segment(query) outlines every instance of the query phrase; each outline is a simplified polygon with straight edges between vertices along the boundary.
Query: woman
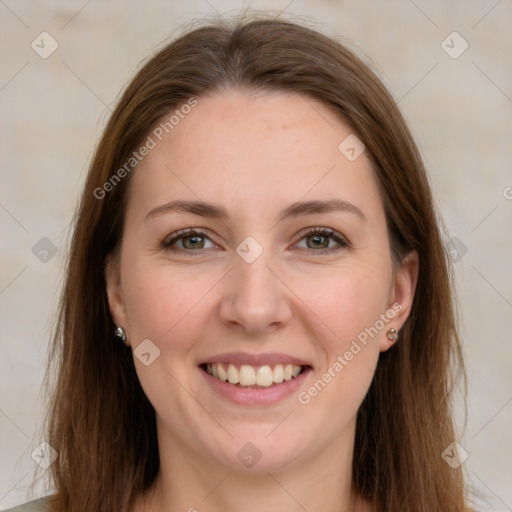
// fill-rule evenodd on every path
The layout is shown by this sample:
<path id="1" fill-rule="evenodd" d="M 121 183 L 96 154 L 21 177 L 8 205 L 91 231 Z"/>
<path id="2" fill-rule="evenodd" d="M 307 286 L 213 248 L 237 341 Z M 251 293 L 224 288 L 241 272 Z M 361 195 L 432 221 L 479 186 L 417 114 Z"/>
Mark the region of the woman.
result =
<path id="1" fill-rule="evenodd" d="M 463 370 L 453 311 L 448 268 L 427 179 L 418 151 L 396 104 L 374 73 L 343 45 L 309 28 L 284 20 L 263 18 L 210 24 L 188 32 L 158 52 L 132 80 L 113 113 L 92 161 L 77 217 L 59 323 L 51 356 L 58 374 L 48 428 L 48 442 L 59 455 L 50 467 L 57 494 L 19 510 L 134 512 L 174 510 L 304 510 L 396 512 L 464 511 L 464 486 L 461 465 L 447 463 L 441 454 L 456 440 L 451 411 L 451 394 L 455 379 Z"/>

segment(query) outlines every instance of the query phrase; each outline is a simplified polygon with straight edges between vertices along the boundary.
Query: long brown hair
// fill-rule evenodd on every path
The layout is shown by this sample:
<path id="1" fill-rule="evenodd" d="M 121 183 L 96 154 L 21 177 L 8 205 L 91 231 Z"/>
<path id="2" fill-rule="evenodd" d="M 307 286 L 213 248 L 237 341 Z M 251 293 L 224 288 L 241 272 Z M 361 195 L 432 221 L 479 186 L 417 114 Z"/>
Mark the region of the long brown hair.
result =
<path id="1" fill-rule="evenodd" d="M 395 102 L 375 74 L 344 45 L 300 23 L 268 17 L 209 22 L 189 31 L 161 49 L 137 73 L 118 102 L 94 154 L 76 218 L 58 324 L 51 349 L 49 374 L 57 376 L 52 397 L 48 425 L 48 440 L 60 456 L 50 468 L 57 493 L 51 503 L 54 512 L 128 511 L 138 493 L 149 488 L 160 470 L 154 411 L 138 382 L 130 349 L 123 349 L 113 337 L 114 326 L 107 303 L 104 275 L 106 258 L 120 246 L 128 186 L 135 169 L 112 181 L 157 123 L 191 99 L 225 88 L 292 92 L 319 100 L 338 113 L 365 144 L 384 203 L 393 259 L 399 263 L 408 251 L 417 250 L 421 264 L 412 312 L 400 333 L 399 342 L 381 355 L 371 387 L 358 412 L 353 468 L 353 490 L 373 501 L 377 512 L 456 512 L 464 510 L 464 486 L 461 468 L 453 469 L 440 456 L 445 448 L 456 440 L 452 416 L 452 396 L 457 375 L 464 377 L 460 347 L 456 330 L 449 269 L 428 182 L 419 152 Z"/>

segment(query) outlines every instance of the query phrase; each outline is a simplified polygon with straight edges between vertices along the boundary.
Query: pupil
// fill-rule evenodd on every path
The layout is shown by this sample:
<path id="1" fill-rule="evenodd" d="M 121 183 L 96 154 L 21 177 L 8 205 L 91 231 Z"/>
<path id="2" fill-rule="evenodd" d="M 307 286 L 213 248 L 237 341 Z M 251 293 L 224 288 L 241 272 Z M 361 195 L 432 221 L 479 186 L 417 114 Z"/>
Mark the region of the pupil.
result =
<path id="1" fill-rule="evenodd" d="M 192 235 L 187 237 L 184 240 L 184 246 L 187 248 L 195 249 L 199 247 L 202 247 L 201 242 L 202 236 Z"/>
<path id="2" fill-rule="evenodd" d="M 328 247 L 328 237 L 324 235 L 316 235 L 309 237 L 310 242 L 311 240 L 315 246 L 315 247 L 319 247 L 324 248 Z"/>

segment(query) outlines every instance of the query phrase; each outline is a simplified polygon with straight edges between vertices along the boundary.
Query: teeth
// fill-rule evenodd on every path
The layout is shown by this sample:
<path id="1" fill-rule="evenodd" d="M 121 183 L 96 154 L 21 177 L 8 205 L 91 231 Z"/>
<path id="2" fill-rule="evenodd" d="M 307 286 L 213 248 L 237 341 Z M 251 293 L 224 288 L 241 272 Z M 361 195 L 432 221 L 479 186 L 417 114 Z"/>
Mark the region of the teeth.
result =
<path id="1" fill-rule="evenodd" d="M 273 382 L 278 383 L 282 382 L 284 379 L 284 372 L 283 365 L 276 365 L 273 372 Z"/>
<path id="2" fill-rule="evenodd" d="M 229 363 L 227 374 L 227 378 L 230 384 L 235 384 L 239 383 L 239 373 L 234 365 L 230 364 Z"/>
<path id="3" fill-rule="evenodd" d="M 225 370 L 222 365 L 218 364 L 215 364 L 211 366 L 215 366 L 217 368 L 218 376 L 219 380 L 226 381 L 228 380 L 227 374 Z M 213 376 L 216 376 L 214 375 L 216 374 L 212 373 Z"/>
<path id="4" fill-rule="evenodd" d="M 302 367 L 297 365 L 290 364 L 284 365 L 281 364 L 275 365 L 273 369 L 268 365 L 255 368 L 249 365 L 241 365 L 239 371 L 234 364 L 228 364 L 226 371 L 224 363 L 214 363 L 205 365 L 207 373 L 222 381 L 227 381 L 232 384 L 238 384 L 241 386 L 252 386 L 269 387 L 273 384 L 277 384 L 284 381 L 288 381 L 296 377 L 301 373 Z"/>
<path id="5" fill-rule="evenodd" d="M 251 366 L 246 365 L 242 365 L 239 372 L 239 381 L 240 385 L 244 386 L 248 386 L 256 384 L 256 374 L 254 368 Z"/>
<path id="6" fill-rule="evenodd" d="M 267 387 L 271 386 L 273 382 L 273 372 L 269 366 L 263 366 L 258 369 L 256 376 L 256 383 L 258 386 Z"/>

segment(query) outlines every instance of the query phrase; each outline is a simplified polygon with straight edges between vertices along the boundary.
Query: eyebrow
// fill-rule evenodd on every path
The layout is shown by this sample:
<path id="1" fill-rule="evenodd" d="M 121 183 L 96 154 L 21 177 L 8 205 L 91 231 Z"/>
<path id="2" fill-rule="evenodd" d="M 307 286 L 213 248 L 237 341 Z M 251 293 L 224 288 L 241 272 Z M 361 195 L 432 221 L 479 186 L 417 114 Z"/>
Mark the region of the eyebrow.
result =
<path id="1" fill-rule="evenodd" d="M 281 222 L 287 219 L 313 214 L 318 214 L 336 212 L 346 212 L 354 214 L 363 220 L 367 220 L 362 211 L 356 206 L 348 201 L 337 199 L 326 200 L 328 201 L 315 200 L 293 203 L 280 212 L 278 221 Z M 176 200 L 154 208 L 146 215 L 145 220 L 152 217 L 168 213 L 176 212 L 189 213 L 204 217 L 221 220 L 225 220 L 230 216 L 224 207 L 203 201 L 196 201 Z"/>

